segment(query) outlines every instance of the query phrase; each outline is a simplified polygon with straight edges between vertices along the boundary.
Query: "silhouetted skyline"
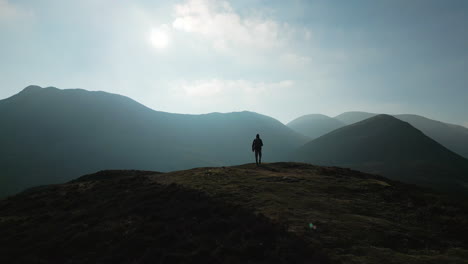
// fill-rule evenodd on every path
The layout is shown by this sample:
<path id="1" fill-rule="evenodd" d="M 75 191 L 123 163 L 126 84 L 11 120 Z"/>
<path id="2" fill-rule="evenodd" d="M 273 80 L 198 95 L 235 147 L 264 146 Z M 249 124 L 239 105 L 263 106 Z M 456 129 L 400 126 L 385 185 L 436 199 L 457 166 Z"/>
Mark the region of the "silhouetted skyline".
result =
<path id="1" fill-rule="evenodd" d="M 324 1 L 262 1 L 258 0 L 226 1 L 196 0 L 172 1 L 64 1 L 0 0 L 0 73 L 0 99 L 7 98 L 30 84 L 105 91 L 128 96 L 156 110 L 178 113 L 193 113 L 226 112 L 250 110 L 274 117 L 285 123 L 305 114 L 319 113 L 333 116 L 351 110 L 390 114 L 413 113 L 443 121 L 468 126 L 468 76 L 466 72 L 468 33 L 468 2 L 459 0 L 443 1 L 355 1 L 347 3 Z"/>

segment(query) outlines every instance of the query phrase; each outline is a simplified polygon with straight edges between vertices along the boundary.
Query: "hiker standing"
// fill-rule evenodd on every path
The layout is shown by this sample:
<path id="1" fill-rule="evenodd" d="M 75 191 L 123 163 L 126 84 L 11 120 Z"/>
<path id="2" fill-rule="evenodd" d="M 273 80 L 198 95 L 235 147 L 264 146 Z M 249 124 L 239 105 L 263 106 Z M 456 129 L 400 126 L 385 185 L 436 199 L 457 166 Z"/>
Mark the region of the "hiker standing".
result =
<path id="1" fill-rule="evenodd" d="M 255 139 L 253 140 L 252 147 L 252 151 L 255 152 L 255 156 L 257 167 L 260 163 L 261 165 L 262 149 L 263 143 L 261 139 L 260 138 L 259 134 L 257 134 Z"/>

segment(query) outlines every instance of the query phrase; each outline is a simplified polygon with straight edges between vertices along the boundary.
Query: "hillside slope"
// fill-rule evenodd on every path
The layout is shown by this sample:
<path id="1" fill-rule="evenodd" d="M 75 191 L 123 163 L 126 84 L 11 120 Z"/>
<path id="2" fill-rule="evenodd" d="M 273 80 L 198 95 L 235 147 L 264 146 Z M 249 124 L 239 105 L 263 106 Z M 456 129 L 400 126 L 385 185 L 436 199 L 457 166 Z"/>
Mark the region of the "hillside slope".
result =
<path id="1" fill-rule="evenodd" d="M 305 115 L 295 119 L 287 124 L 287 126 L 296 131 L 304 135 L 314 139 L 332 131 L 338 128 L 345 126 L 346 124 L 340 121 L 324 115 L 318 114 L 311 114 L 309 115 Z"/>
<path id="2" fill-rule="evenodd" d="M 293 263 L 328 263 L 327 258 L 317 250 L 311 248 L 297 236 L 286 231 L 282 226 L 274 224 L 263 216 L 256 215 L 242 208 L 208 196 L 200 192 L 174 185 L 164 186 L 153 182 L 146 175 L 152 172 L 141 172 L 111 171 L 87 176 L 67 184 L 37 187 L 4 200 L 0 200 L 0 263 L 213 263 Z M 102 179 L 103 174 L 108 176 Z"/>
<path id="3" fill-rule="evenodd" d="M 462 126 L 447 123 L 412 114 L 400 114 L 393 116 L 399 119 L 410 124 L 414 127 L 421 131 L 426 135 L 450 150 L 468 159 L 468 129 Z M 333 118 L 340 121 L 348 125 L 356 123 L 377 115 L 373 113 L 360 112 L 354 111 L 356 112 L 346 112 Z"/>
<path id="4" fill-rule="evenodd" d="M 250 145 L 257 132 L 261 134 L 265 145 L 264 160 L 280 161 L 293 150 L 306 142 L 307 138 L 292 130 L 273 118 L 251 112 L 219 113 L 200 115 L 187 115 L 166 113 L 152 110 L 127 97 L 103 92 L 91 92 L 79 89 L 61 90 L 53 87 L 43 88 L 36 86 L 29 86 L 17 95 L 0 101 L 0 123 L 3 127 L 0 131 L 0 166 L 2 170 L 0 177 L 0 196 L 17 192 L 27 187 L 43 184 L 63 182 L 91 172 L 106 169 L 132 169 L 166 171 L 185 169 L 200 166 L 212 166 L 241 164 L 251 160 Z"/>
<path id="5" fill-rule="evenodd" d="M 427 118 L 422 116 L 405 114 L 403 115 L 395 115 L 395 117 L 401 120 L 409 123 L 416 128 L 420 130 L 425 134 L 441 144 L 447 148 L 460 155 L 468 159 L 468 128 L 463 127 L 458 125 L 450 124 Z"/>
<path id="6" fill-rule="evenodd" d="M 348 169 L 315 166 L 298 163 L 272 163 L 257 167 L 253 164 L 231 167 L 210 167 L 165 173 L 113 171 L 87 175 L 67 184 L 37 187 L 0 201 L 0 263 L 13 263 L 7 260 L 41 260 L 47 263 L 82 262 L 141 263 L 195 263 L 200 260 L 206 263 L 235 263 L 251 261 L 257 263 L 325 263 L 329 257 L 335 263 L 465 263 L 468 252 L 468 206 L 465 201 L 451 199 L 424 189 Z"/>
<path id="7" fill-rule="evenodd" d="M 468 160 L 450 151 L 407 123 L 388 115 L 379 115 L 360 122 L 341 128 L 308 143 L 299 149 L 294 157 L 296 160 L 325 165 L 348 167 L 364 171 L 383 175 L 390 178 L 431 187 L 441 190 L 454 190 L 467 193 L 468 173 Z"/>

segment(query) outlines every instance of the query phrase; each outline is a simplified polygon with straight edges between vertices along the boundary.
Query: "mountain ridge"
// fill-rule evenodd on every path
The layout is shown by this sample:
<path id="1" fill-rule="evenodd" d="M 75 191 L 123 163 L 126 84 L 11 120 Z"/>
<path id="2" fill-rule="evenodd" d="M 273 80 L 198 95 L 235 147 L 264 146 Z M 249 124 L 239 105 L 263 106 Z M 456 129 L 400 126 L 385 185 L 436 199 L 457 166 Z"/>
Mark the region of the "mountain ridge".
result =
<path id="1" fill-rule="evenodd" d="M 286 124 L 287 126 L 300 133 L 313 139 L 320 137 L 320 136 L 336 129 L 345 125 L 343 122 L 321 114 L 311 114 L 309 115 L 305 115 L 297 118 Z"/>
<path id="2" fill-rule="evenodd" d="M 456 188 L 460 192 L 466 192 L 466 187 L 468 168 L 468 160 L 452 152 L 437 142 L 428 137 L 408 123 L 389 115 L 377 115 L 377 116 L 340 128 L 306 144 L 296 152 L 295 158 L 302 161 L 324 165 L 329 165 L 349 167 L 367 172 L 376 173 L 391 178 L 407 182 L 420 184 L 440 189 L 449 188 Z"/>
<path id="3" fill-rule="evenodd" d="M 468 128 L 463 126 L 440 121 L 414 114 L 397 114 L 392 116 L 409 123 L 414 127 L 421 131 L 428 136 L 452 151 L 468 159 Z M 377 115 L 378 114 L 373 113 L 355 111 L 345 112 L 333 118 L 345 123 L 340 126 L 350 125 Z M 308 119 L 310 120 L 304 120 L 302 126 L 305 127 L 312 127 L 321 125 L 318 121 Z M 332 130 L 328 129 L 314 135 L 314 138 L 324 135 Z M 304 133 L 302 128 L 290 127 L 298 131 L 296 132 Z M 302 116 L 296 119 L 299 119 L 305 116 Z M 341 127 L 335 127 L 336 130 Z"/>
<path id="4" fill-rule="evenodd" d="M 266 157 L 270 160 L 281 160 L 296 148 L 306 142 L 307 138 L 292 130 L 273 118 L 253 112 L 213 113 L 202 115 L 175 114 L 157 111 L 147 107 L 127 97 L 100 91 L 89 91 L 78 89 L 39 88 L 31 85 L 18 94 L 0 101 L 0 122 L 3 126 L 0 132 L 0 142 L 3 146 L 0 150 L 0 166 L 5 169 L 0 177 L 0 196 L 13 193 L 29 186 L 62 182 L 90 172 L 112 168 L 168 171 L 203 166 L 212 166 L 241 164 L 251 160 L 250 145 L 257 132 L 264 136 L 264 141 L 269 152 Z"/>

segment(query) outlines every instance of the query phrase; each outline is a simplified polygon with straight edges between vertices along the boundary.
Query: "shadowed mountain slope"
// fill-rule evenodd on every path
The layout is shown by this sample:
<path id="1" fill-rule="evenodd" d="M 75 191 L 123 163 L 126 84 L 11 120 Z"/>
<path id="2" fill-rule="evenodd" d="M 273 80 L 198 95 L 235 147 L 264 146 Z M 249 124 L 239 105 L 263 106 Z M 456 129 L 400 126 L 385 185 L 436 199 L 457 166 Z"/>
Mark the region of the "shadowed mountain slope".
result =
<path id="1" fill-rule="evenodd" d="M 405 114 L 406 115 L 395 115 L 395 117 L 401 120 L 409 123 L 416 128 L 420 130 L 425 134 L 441 144 L 447 148 L 460 155 L 468 159 L 468 128 L 461 126 L 442 122 L 430 119 L 422 116 Z"/>
<path id="2" fill-rule="evenodd" d="M 466 193 L 468 180 L 468 161 L 447 149 L 407 123 L 388 115 L 379 115 L 360 122 L 341 128 L 308 143 L 299 149 L 295 155 L 295 159 L 317 164 L 348 167 L 364 171 L 383 175 L 390 178 L 431 187 L 441 190 L 455 190 Z"/>
<path id="3" fill-rule="evenodd" d="M 307 138 L 292 130 L 273 118 L 250 112 L 242 112 L 222 114 L 216 113 L 201 115 L 184 115 L 154 111 L 126 97 L 102 92 L 91 92 L 79 89 L 61 90 L 53 87 L 43 88 L 36 86 L 29 86 L 17 95 L 0 101 L 0 123 L 3 127 L 0 131 L 0 166 L 2 170 L 0 177 L 0 196 L 16 192 L 26 187 L 42 184 L 62 182 L 95 171 L 106 169 L 132 169 L 166 171 L 202 166 L 240 164 L 251 160 L 250 146 L 255 134 L 260 133 L 265 143 L 265 160 L 277 161 L 282 160 L 293 150 L 306 142 Z"/>
<path id="4" fill-rule="evenodd" d="M 464 263 L 468 250 L 468 240 L 465 235 L 468 231 L 468 206 L 464 200 L 454 200 L 422 188 L 347 169 L 314 166 L 300 163 L 272 163 L 257 167 L 253 164 L 230 167 L 211 167 L 164 173 L 112 171 L 89 175 L 66 184 L 37 187 L 0 201 L 0 262 L 10 263 L 14 260 L 30 262 L 61 263 L 73 262 L 128 263 L 244 263 L 306 263 L 323 263 L 328 257 L 335 263 Z M 286 234 L 283 227 L 291 234 Z"/>
<path id="5" fill-rule="evenodd" d="M 421 131 L 426 135 L 450 150 L 468 159 L 468 128 L 461 126 L 442 122 L 421 116 L 409 114 L 401 114 L 399 115 L 393 115 L 397 118 L 410 124 L 414 127 Z M 333 119 L 343 124 L 336 123 L 323 130 L 326 126 L 331 124 L 331 120 L 325 120 L 327 116 L 319 115 L 307 115 L 299 118 L 289 123 L 288 126 L 300 133 L 307 135 L 313 138 L 317 138 L 343 126 L 353 124 L 375 116 L 376 114 L 372 113 L 353 111 L 355 112 L 346 112 L 335 117 Z M 289 125 L 294 122 L 296 122 L 292 125 Z"/>
<path id="6" fill-rule="evenodd" d="M 296 131 L 304 135 L 314 139 L 334 130 L 341 127 L 345 126 L 346 124 L 340 121 L 325 115 L 317 114 L 312 114 L 310 115 L 305 115 L 295 119 L 287 124 L 287 126 Z"/>

